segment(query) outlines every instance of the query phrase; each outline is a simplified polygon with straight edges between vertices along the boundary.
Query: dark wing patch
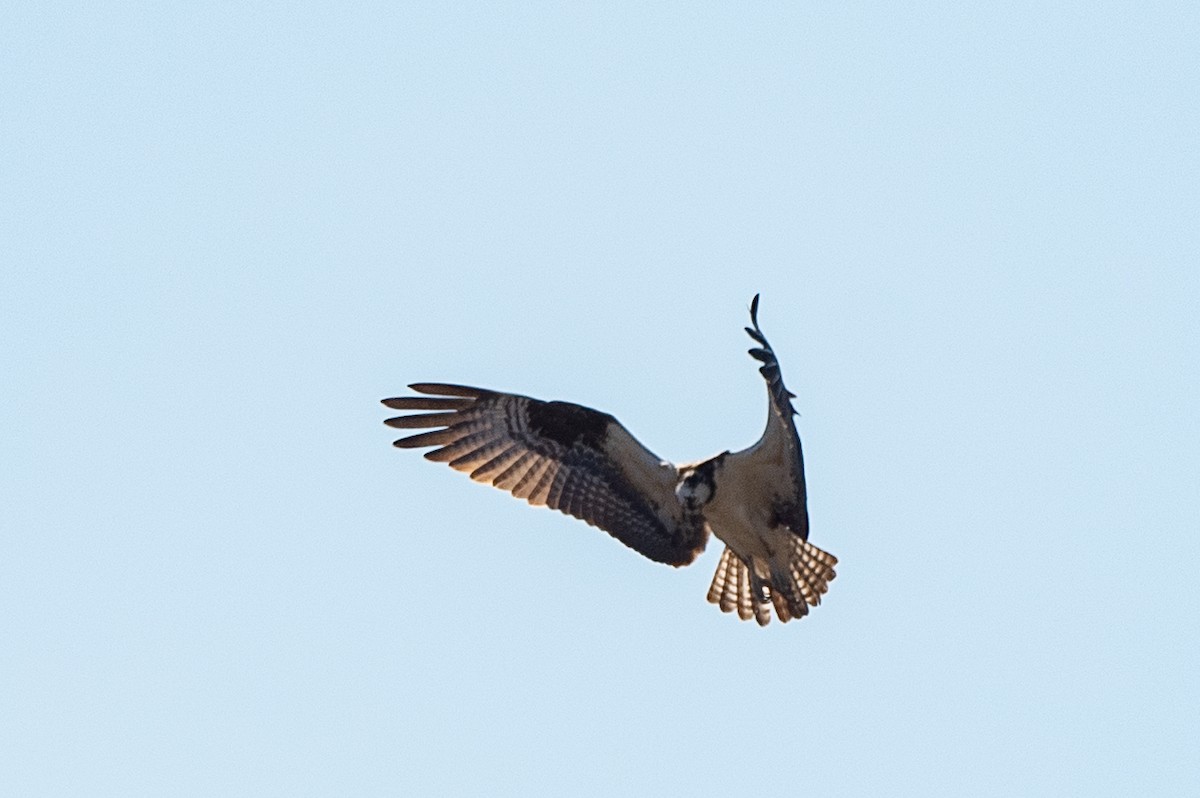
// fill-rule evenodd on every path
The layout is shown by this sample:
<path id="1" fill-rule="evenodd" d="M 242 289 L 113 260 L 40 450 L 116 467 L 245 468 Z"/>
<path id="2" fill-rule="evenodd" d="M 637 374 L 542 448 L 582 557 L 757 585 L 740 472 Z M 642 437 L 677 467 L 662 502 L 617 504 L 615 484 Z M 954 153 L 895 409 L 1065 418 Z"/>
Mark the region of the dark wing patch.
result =
<path id="1" fill-rule="evenodd" d="M 809 518 L 806 506 L 806 498 L 802 492 L 798 500 L 779 500 L 772 507 L 772 516 L 771 525 L 786 527 L 802 539 L 807 540 L 809 532 Z"/>
<path id="2" fill-rule="evenodd" d="M 575 404 L 559 401 L 531 401 L 527 408 L 530 431 L 537 435 L 556 442 L 566 447 L 571 447 L 578 441 L 591 448 L 601 448 L 609 424 L 616 423 L 613 416 Z"/>
<path id="3" fill-rule="evenodd" d="M 637 443 L 611 415 L 568 402 L 546 402 L 518 395 L 437 383 L 416 383 L 409 387 L 426 395 L 382 400 L 384 405 L 394 409 L 434 411 L 388 419 L 387 425 L 402 429 L 440 428 L 396 440 L 398 448 L 440 447 L 424 454 L 427 459 L 446 463 L 477 481 L 489 483 L 533 504 L 548 506 L 598 527 L 650 559 L 677 566 L 690 563 L 703 548 L 706 537 L 701 518 L 685 516 L 673 494 L 673 467 L 658 464 L 656 458 Z M 671 472 L 647 481 L 630 476 L 644 472 L 648 461 Z M 638 458 L 639 462 L 622 462 L 627 458 Z M 629 452 L 630 442 L 639 449 Z"/>

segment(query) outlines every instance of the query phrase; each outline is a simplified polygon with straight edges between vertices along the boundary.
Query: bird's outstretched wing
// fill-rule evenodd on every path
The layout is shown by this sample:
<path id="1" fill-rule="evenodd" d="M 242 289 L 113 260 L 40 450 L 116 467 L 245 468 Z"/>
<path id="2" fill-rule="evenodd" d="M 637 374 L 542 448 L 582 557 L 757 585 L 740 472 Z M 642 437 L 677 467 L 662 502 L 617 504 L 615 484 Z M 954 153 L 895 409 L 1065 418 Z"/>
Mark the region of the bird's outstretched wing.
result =
<path id="1" fill-rule="evenodd" d="M 763 363 L 759 370 L 766 381 L 774 413 L 791 423 L 791 418 L 796 412 L 791 402 L 795 395 L 786 389 L 783 383 L 778 359 L 759 326 L 757 318 L 759 295 L 755 295 L 750 307 L 752 326 L 744 329 L 759 346 L 748 350 L 751 356 Z"/>
<path id="2" fill-rule="evenodd" d="M 759 296 L 755 294 L 750 307 L 752 327 L 745 327 L 746 331 L 759 346 L 750 349 L 749 354 L 763 364 L 759 370 L 766 382 L 770 404 L 770 411 L 762 438 L 749 451 L 756 457 L 777 462 L 791 473 L 791 495 L 781 494 L 775 509 L 776 521 L 788 527 L 803 539 L 808 537 L 808 518 L 806 506 L 806 488 L 802 447 L 794 419 L 796 412 L 790 400 L 795 397 L 784 385 L 777 357 L 760 328 L 757 317 Z"/>
<path id="3" fill-rule="evenodd" d="M 421 395 L 382 400 L 385 406 L 399 410 L 433 411 L 387 419 L 388 426 L 404 429 L 438 428 L 394 441 L 399 448 L 440 447 L 424 454 L 427 459 L 443 462 L 481 482 L 489 483 L 533 504 L 548 506 L 598 527 L 652 560 L 676 566 L 689 564 L 705 546 L 707 534 L 702 518 L 687 515 L 674 493 L 679 471 L 647 450 L 611 415 L 568 402 L 543 401 L 523 396 L 451 384 L 419 383 L 408 386 Z"/>

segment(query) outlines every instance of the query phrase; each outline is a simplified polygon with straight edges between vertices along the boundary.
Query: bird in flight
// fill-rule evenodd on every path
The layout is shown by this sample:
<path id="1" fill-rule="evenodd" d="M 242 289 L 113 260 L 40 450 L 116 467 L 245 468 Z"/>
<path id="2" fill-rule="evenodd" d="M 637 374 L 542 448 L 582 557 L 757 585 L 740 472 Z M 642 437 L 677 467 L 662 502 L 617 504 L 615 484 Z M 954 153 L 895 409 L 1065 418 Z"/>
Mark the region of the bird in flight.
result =
<path id="1" fill-rule="evenodd" d="M 415 383 L 408 387 L 420 395 L 385 399 L 382 404 L 396 410 L 426 412 L 389 418 L 384 423 L 398 429 L 433 429 L 396 440 L 397 448 L 437 447 L 423 455 L 536 505 L 550 507 L 594 525 L 649 559 L 677 567 L 690 564 L 705 547 L 710 533 L 726 544 L 706 599 L 723 610 L 765 626 L 770 620 L 772 606 L 781 622 L 805 616 L 827 590 L 838 559 L 808 542 L 809 525 L 803 459 L 790 393 L 784 386 L 777 357 L 758 325 L 758 295 L 750 305 L 751 327 L 744 328 L 756 345 L 748 351 L 760 363 L 770 403 L 766 429 L 755 445 L 738 452 L 725 451 L 701 462 L 677 465 L 660 459 L 632 436 L 612 415 L 576 404 L 444 383 Z"/>

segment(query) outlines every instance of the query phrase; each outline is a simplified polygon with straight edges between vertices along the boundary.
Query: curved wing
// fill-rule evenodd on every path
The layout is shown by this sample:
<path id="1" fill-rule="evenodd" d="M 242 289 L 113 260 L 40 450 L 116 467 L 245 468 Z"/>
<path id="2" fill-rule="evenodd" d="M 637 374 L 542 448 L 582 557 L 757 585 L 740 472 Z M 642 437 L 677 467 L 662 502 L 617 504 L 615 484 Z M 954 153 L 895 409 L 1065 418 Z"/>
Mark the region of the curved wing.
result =
<path id="1" fill-rule="evenodd" d="M 399 448 L 438 447 L 423 456 L 469 474 L 472 479 L 496 486 L 534 505 L 545 505 L 601 528 L 626 545 L 653 560 L 676 566 L 689 564 L 705 546 L 707 534 L 701 517 L 686 515 L 674 492 L 678 473 L 673 465 L 660 461 L 609 414 L 567 402 L 547 402 L 523 396 L 451 384 L 419 383 L 408 386 L 423 395 L 382 400 L 385 406 L 399 410 L 433 411 L 388 419 L 384 423 L 397 429 L 438 428 L 396 440 Z"/>
<path id="2" fill-rule="evenodd" d="M 759 295 L 754 296 L 750 309 L 753 328 L 747 326 L 745 330 L 760 347 L 751 348 L 748 354 L 763 363 L 759 370 L 766 381 L 774 414 L 791 423 L 791 419 L 796 412 L 790 400 L 796 395 L 787 390 L 783 383 L 778 359 L 759 326 L 757 319 Z"/>
<path id="3" fill-rule="evenodd" d="M 806 506 L 806 488 L 802 447 L 794 421 L 796 412 L 790 400 L 796 396 L 784 386 L 777 357 L 760 328 L 757 318 L 759 295 L 755 295 L 750 308 L 752 327 L 745 327 L 746 331 L 759 346 L 750 349 L 749 354 L 763 364 L 759 370 L 767 384 L 770 407 L 766 428 L 761 438 L 750 451 L 758 457 L 769 458 L 789 467 L 793 484 L 792 496 L 781 502 L 774 509 L 777 521 L 788 527 L 802 538 L 808 539 L 808 518 Z"/>

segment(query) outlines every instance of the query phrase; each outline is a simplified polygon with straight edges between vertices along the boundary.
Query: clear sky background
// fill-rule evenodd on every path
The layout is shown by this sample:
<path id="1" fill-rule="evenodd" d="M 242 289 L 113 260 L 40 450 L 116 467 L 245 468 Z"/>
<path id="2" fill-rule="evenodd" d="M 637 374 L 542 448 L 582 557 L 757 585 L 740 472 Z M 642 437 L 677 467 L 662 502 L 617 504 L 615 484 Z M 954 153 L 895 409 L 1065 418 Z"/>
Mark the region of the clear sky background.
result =
<path id="1" fill-rule="evenodd" d="M 1200 780 L 1200 426 L 1197 421 L 1200 284 L 1200 7 L 1193 3 L 521 3 L 503 4 L 22 4 L 5 10 L 0 43 L 0 794 L 17 796 L 646 795 L 1193 795 Z M 752 444 L 765 421 L 766 396 L 742 329 L 754 293 L 798 408 L 808 462 L 813 541 L 842 559 L 827 601 L 802 622 L 757 629 L 704 602 L 719 547 L 685 571 L 650 563 L 583 523 L 522 503 L 392 445 L 379 400 L 418 380 L 454 381 L 585 403 L 613 413 L 660 456 L 685 461 Z"/>

